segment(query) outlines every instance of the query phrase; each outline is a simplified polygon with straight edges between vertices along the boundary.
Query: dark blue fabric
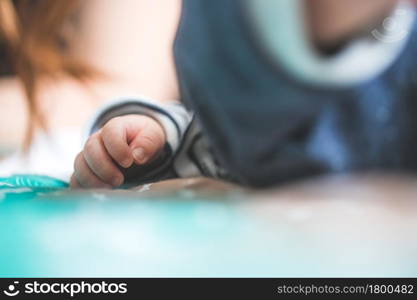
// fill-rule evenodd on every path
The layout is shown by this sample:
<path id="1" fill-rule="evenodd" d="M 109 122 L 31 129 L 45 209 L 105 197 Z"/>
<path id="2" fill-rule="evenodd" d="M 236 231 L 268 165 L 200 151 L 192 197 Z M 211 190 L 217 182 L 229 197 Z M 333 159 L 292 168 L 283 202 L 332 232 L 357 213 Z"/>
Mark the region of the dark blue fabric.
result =
<path id="1" fill-rule="evenodd" d="M 417 32 L 415 27 L 407 46 L 391 67 L 378 77 L 358 85 L 342 88 L 321 88 L 300 82 L 286 73 L 282 68 L 269 58 L 253 33 L 241 5 L 244 1 L 224 0 L 184 0 L 182 17 L 174 49 L 183 102 L 195 111 L 213 147 L 214 153 L 231 174 L 244 184 L 264 186 L 318 174 L 359 170 L 417 170 L 417 95 L 416 91 L 417 75 Z"/>

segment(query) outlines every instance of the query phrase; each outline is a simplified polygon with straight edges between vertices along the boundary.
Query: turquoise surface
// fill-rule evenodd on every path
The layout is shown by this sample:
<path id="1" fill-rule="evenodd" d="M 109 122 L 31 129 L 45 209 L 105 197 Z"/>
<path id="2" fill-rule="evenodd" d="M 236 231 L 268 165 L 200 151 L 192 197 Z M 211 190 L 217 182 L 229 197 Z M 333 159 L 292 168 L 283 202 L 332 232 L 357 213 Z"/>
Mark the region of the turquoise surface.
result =
<path id="1" fill-rule="evenodd" d="M 8 177 L 0 177 L 0 188 L 11 188 L 9 187 L 18 188 L 51 188 L 49 189 L 58 188 L 63 188 L 68 187 L 67 183 L 58 179 L 52 178 L 47 176 L 37 175 L 27 175 L 23 174 L 21 175 L 16 175 Z"/>
<path id="2" fill-rule="evenodd" d="M 319 241 L 301 234 L 290 225 L 281 224 L 278 228 L 274 228 L 260 216 L 249 213 L 245 205 L 246 201 L 242 195 L 232 195 L 221 198 L 206 198 L 183 190 L 170 197 L 145 198 L 138 193 L 115 195 L 100 191 L 80 193 L 67 190 L 64 183 L 48 178 L 3 179 L 0 188 L 0 277 L 112 276 L 279 276 L 417 276 L 417 263 L 406 258 L 396 257 L 392 262 L 386 261 L 382 264 L 365 256 L 355 261 L 355 253 L 350 257 L 340 257 L 337 253 L 323 247 Z M 358 252 L 358 244 L 351 247 Z M 353 253 L 348 248 L 345 253 Z"/>

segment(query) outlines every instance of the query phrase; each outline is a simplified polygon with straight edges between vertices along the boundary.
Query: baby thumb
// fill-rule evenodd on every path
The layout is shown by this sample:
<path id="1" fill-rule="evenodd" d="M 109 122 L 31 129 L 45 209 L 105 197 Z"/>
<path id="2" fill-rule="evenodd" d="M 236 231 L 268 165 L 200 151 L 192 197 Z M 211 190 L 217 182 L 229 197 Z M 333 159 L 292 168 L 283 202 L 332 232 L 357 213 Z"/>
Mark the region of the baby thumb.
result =
<path id="1" fill-rule="evenodd" d="M 133 140 L 130 144 L 130 148 L 132 149 L 132 155 L 135 162 L 140 165 L 148 163 L 151 160 L 162 150 L 165 144 L 165 136 L 163 130 L 158 125 L 158 128 L 145 128 L 139 132 L 137 136 Z"/>

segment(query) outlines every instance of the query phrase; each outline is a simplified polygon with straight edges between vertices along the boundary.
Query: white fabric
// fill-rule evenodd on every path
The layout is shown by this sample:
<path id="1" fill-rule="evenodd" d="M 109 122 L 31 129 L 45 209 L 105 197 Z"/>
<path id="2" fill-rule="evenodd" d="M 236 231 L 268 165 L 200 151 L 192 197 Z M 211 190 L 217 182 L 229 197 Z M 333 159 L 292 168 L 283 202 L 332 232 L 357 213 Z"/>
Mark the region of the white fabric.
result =
<path id="1" fill-rule="evenodd" d="M 247 0 L 247 5 L 260 39 L 273 59 L 291 74 L 301 80 L 320 85 L 330 85 L 343 86 L 358 83 L 373 78 L 389 67 L 402 50 L 406 43 L 415 18 L 414 10 L 408 1 L 400 2 L 390 17 L 386 18 L 382 27 L 386 27 L 384 32 L 380 29 L 376 29 L 367 37 L 361 37 L 351 42 L 348 46 L 335 56 L 327 57 L 320 56 L 309 41 L 305 18 L 305 8 L 302 0 Z"/>
<path id="2" fill-rule="evenodd" d="M 53 131 L 47 134 L 43 133 L 38 133 L 35 137 L 28 153 L 18 152 L 0 161 L 0 176 L 2 177 L 17 174 L 31 174 L 46 175 L 60 179 L 68 182 L 73 171 L 73 166 L 76 155 L 82 150 L 82 141 L 80 132 L 76 130 L 67 129 L 69 130 Z"/>

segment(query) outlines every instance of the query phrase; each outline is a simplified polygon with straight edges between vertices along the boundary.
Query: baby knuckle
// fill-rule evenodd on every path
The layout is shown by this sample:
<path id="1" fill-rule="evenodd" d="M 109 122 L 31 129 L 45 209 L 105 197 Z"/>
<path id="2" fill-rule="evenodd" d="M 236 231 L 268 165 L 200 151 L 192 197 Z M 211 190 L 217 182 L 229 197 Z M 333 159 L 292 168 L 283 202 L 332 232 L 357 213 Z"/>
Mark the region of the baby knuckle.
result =
<path id="1" fill-rule="evenodd" d="M 80 159 L 84 158 L 83 157 L 83 152 L 81 152 L 78 154 L 77 155 L 74 161 L 74 170 L 78 170 L 80 165 Z"/>
<path id="2" fill-rule="evenodd" d="M 96 142 L 96 138 L 92 137 L 90 137 L 86 143 L 84 149 L 84 151 L 90 154 L 94 153 L 97 141 Z"/>
<path id="3" fill-rule="evenodd" d="M 144 146 L 148 148 L 153 148 L 151 149 L 158 148 L 159 146 L 158 138 L 157 140 L 155 137 L 147 136 L 142 136 L 140 140 L 143 145 Z"/>

